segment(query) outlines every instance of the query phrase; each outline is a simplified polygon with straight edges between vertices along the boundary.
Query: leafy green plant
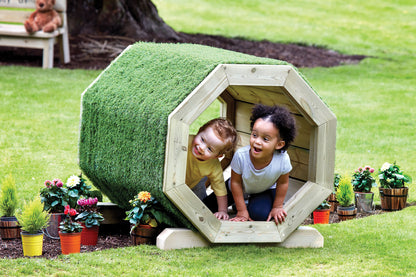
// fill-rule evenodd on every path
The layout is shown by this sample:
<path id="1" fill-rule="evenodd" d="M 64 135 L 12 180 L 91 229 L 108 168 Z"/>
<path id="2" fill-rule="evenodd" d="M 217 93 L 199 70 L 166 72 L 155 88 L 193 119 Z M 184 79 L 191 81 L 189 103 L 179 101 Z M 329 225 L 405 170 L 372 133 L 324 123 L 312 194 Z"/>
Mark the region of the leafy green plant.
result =
<path id="1" fill-rule="evenodd" d="M 166 224 L 171 226 L 175 226 L 175 222 L 163 211 L 162 205 L 161 207 L 158 202 L 148 191 L 142 191 L 136 195 L 134 199 L 129 201 L 132 207 L 132 209 L 126 212 L 127 216 L 126 219 L 133 225 L 132 230 L 136 227 L 141 224 L 145 225 L 149 225 L 152 227 L 156 227 L 160 224 Z"/>
<path id="2" fill-rule="evenodd" d="M 0 195 L 0 215 L 8 217 L 11 217 L 15 215 L 15 212 L 18 206 L 17 191 L 16 184 L 12 174 L 8 174 L 5 178 L 2 183 L 2 185 Z"/>
<path id="3" fill-rule="evenodd" d="M 355 171 L 352 177 L 352 184 L 355 192 L 364 192 L 366 193 L 371 192 L 372 187 L 376 187 L 376 182 L 374 178 L 370 175 L 374 172 L 374 168 L 373 168 L 369 166 L 364 166 L 366 167 L 360 167 L 356 170 Z"/>
<path id="4" fill-rule="evenodd" d="M 68 204 L 69 200 L 68 195 L 68 190 L 60 179 L 54 179 L 53 181 L 47 180 L 44 183 L 45 187 L 41 189 L 40 193 L 41 201 L 44 205 L 44 210 L 53 213 L 61 213 L 64 211 L 64 207 Z"/>
<path id="5" fill-rule="evenodd" d="M 81 224 L 73 220 L 73 217 L 77 215 L 77 211 L 69 206 L 70 205 L 66 205 L 64 211 L 65 217 L 63 221 L 61 221 L 59 228 L 62 233 L 76 233 L 81 232 L 83 227 L 82 228 Z"/>
<path id="6" fill-rule="evenodd" d="M 341 178 L 341 175 L 337 173 L 334 174 L 334 175 L 333 190 L 334 188 L 333 192 L 335 193 L 338 187 L 340 178 Z"/>
<path id="7" fill-rule="evenodd" d="M 80 212 L 76 218 L 74 219 L 77 221 L 83 222 L 85 225 L 85 227 L 90 228 L 94 226 L 100 226 L 100 222 L 104 220 L 104 218 L 101 213 L 100 214 L 97 210 L 97 206 L 98 200 L 97 198 L 90 198 L 86 199 L 82 198 L 77 201 L 78 208 L 78 212 Z"/>
<path id="8" fill-rule="evenodd" d="M 350 179 L 346 176 L 345 176 L 340 179 L 336 194 L 336 198 L 340 205 L 340 206 L 347 207 L 352 205 L 354 198 L 354 193 L 352 185 Z"/>
<path id="9" fill-rule="evenodd" d="M 401 168 L 395 162 L 392 164 L 386 162 L 382 166 L 379 171 L 379 175 L 378 176 L 381 188 L 400 188 L 404 187 L 405 183 L 411 182 L 411 178 L 403 173 L 403 171 L 399 169 Z"/>
<path id="10" fill-rule="evenodd" d="M 23 231 L 33 234 L 40 232 L 44 228 L 48 226 L 50 216 L 47 211 L 45 211 L 42 203 L 39 197 L 36 198 L 29 202 L 28 204 L 24 205 L 23 209 L 21 213 L 17 213 L 16 216 Z"/>

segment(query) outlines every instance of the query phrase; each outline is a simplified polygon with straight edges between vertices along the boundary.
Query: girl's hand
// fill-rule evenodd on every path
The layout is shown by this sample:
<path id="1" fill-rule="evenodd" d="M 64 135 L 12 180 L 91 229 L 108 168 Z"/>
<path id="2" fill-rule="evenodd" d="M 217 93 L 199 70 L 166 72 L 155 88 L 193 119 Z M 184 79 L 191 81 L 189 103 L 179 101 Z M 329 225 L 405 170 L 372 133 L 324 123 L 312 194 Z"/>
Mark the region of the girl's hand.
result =
<path id="1" fill-rule="evenodd" d="M 229 220 L 232 221 L 237 221 L 235 222 L 240 221 L 238 222 L 252 221 L 252 220 L 249 216 L 249 214 L 247 210 L 243 211 L 238 211 L 235 217 Z"/>
<path id="2" fill-rule="evenodd" d="M 227 212 L 225 212 L 219 211 L 214 214 L 215 215 L 217 219 L 222 220 L 220 219 L 227 220 L 229 219 L 229 216 Z"/>
<path id="3" fill-rule="evenodd" d="M 285 218 L 287 215 L 286 211 L 282 208 L 272 208 L 267 219 L 267 221 L 271 221 L 269 220 L 274 219 L 275 223 L 278 224 L 284 222 Z"/>

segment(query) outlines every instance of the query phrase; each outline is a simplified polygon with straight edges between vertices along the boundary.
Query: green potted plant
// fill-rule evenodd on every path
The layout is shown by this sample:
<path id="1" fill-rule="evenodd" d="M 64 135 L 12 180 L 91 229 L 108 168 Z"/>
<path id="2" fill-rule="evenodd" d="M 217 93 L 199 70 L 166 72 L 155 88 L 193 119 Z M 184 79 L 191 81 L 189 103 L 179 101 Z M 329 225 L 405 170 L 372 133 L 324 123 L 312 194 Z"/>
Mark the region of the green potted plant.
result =
<path id="1" fill-rule="evenodd" d="M 313 211 L 313 214 L 314 224 L 327 224 L 329 223 L 330 209 L 331 207 L 329 203 L 325 200 Z"/>
<path id="2" fill-rule="evenodd" d="M 63 255 L 74 253 L 79 253 L 81 244 L 81 232 L 83 228 L 80 223 L 76 222 L 73 218 L 78 214 L 76 210 L 67 205 L 64 211 L 65 217 L 60 223 L 59 230 L 60 228 L 59 234 L 61 246 L 61 250 Z"/>
<path id="3" fill-rule="evenodd" d="M 142 191 L 133 198 L 130 202 L 132 209 L 126 212 L 127 216 L 125 220 L 129 220 L 132 227 L 130 233 L 132 238 L 133 244 L 154 244 L 157 236 L 161 231 L 158 227 L 162 224 L 173 226 L 176 224 L 172 220 L 163 210 L 156 199 L 147 191 Z"/>
<path id="4" fill-rule="evenodd" d="M 101 213 L 98 212 L 97 208 L 98 198 L 93 198 L 82 198 L 77 201 L 79 215 L 74 219 L 80 222 L 83 227 L 81 234 L 81 245 L 96 245 L 98 237 L 100 223 L 104 220 L 104 218 Z"/>
<path id="5" fill-rule="evenodd" d="M 346 176 L 345 176 L 340 179 L 336 194 L 337 201 L 339 202 L 339 206 L 337 208 L 337 213 L 341 221 L 352 219 L 356 217 L 356 213 L 357 209 L 356 208 L 353 204 L 354 198 L 354 193 L 353 188 L 351 183 L 351 179 Z"/>
<path id="6" fill-rule="evenodd" d="M 392 164 L 385 162 L 379 170 L 378 177 L 380 185 L 379 190 L 382 210 L 394 211 L 403 209 L 406 205 L 408 192 L 408 187 L 405 187 L 405 183 L 409 183 L 411 180 L 410 176 L 406 175 L 395 162 Z"/>
<path id="7" fill-rule="evenodd" d="M 21 226 L 22 231 L 21 234 L 23 250 L 24 256 L 38 256 L 42 255 L 43 238 L 43 234 L 42 229 L 48 226 L 50 216 L 47 211 L 44 211 L 43 206 L 38 196 L 34 199 L 24 206 L 21 213 L 17 213 L 16 216 Z"/>
<path id="8" fill-rule="evenodd" d="M 10 173 L 2 182 L 0 194 L 0 234 L 2 239 L 5 240 L 19 238 L 20 236 L 20 227 L 17 220 L 15 216 L 15 212 L 18 206 L 17 191 L 15 180 Z"/>
<path id="9" fill-rule="evenodd" d="M 373 213 L 373 203 L 374 193 L 371 191 L 373 187 L 377 187 L 375 179 L 370 175 L 374 172 L 374 168 L 370 166 L 366 166 L 364 167 L 360 167 L 356 170 L 352 176 L 352 183 L 355 194 L 355 203 L 357 207 L 357 211 L 360 212 Z"/>

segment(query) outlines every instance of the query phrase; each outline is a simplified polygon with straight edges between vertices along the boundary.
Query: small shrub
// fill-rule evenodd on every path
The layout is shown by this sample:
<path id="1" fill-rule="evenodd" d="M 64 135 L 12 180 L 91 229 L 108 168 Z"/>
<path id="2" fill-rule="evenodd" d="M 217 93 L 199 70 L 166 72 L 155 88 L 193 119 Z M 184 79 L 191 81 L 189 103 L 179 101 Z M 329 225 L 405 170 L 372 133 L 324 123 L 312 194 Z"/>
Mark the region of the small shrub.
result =
<path id="1" fill-rule="evenodd" d="M 0 195 L 0 215 L 8 217 L 11 217 L 15 215 L 15 212 L 18 206 L 17 191 L 15 181 L 11 174 L 10 174 L 3 180 Z"/>
<path id="2" fill-rule="evenodd" d="M 347 207 L 352 205 L 354 198 L 354 193 L 352 185 L 349 177 L 345 176 L 340 179 L 336 194 L 336 198 L 340 205 L 340 206 Z"/>
<path id="3" fill-rule="evenodd" d="M 17 214 L 16 216 L 18 220 L 20 225 L 22 226 L 22 230 L 27 232 L 33 234 L 40 232 L 44 228 L 48 226 L 50 216 L 48 212 L 44 211 L 44 207 L 39 197 L 37 197 L 27 204 L 24 205 L 22 212 Z"/>

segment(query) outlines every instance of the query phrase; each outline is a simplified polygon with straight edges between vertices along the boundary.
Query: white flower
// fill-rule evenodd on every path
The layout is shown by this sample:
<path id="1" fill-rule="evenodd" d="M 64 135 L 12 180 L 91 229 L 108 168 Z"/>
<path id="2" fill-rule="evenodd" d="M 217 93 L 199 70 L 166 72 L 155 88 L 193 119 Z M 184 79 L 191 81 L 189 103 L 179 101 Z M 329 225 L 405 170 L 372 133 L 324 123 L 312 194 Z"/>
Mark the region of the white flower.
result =
<path id="1" fill-rule="evenodd" d="M 68 178 L 67 183 L 67 187 L 73 187 L 80 183 L 80 178 L 78 176 L 72 175 L 72 176 Z"/>
<path id="2" fill-rule="evenodd" d="M 380 170 L 380 171 L 384 171 L 389 169 L 391 165 L 391 164 L 387 162 L 385 162 L 382 166 Z"/>

